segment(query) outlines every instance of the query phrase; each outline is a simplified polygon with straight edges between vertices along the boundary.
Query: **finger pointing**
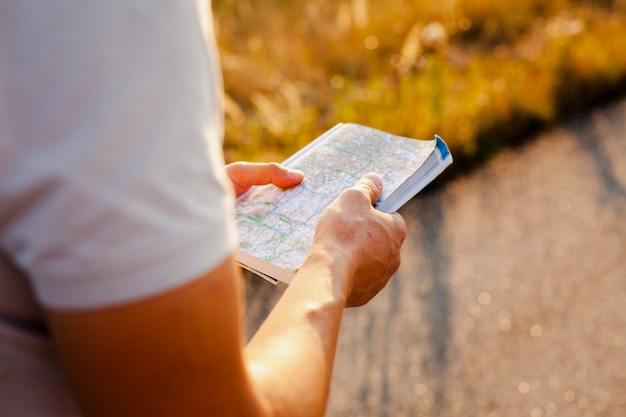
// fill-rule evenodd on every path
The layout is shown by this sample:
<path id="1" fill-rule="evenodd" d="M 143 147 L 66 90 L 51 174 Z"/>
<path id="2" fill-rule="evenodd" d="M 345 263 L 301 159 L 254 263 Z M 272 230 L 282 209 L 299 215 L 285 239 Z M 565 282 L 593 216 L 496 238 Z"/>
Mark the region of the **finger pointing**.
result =
<path id="1" fill-rule="evenodd" d="M 366 193 L 369 197 L 371 204 L 374 204 L 380 198 L 383 188 L 383 180 L 378 174 L 374 173 L 369 173 L 362 177 L 359 181 L 354 187 Z"/>

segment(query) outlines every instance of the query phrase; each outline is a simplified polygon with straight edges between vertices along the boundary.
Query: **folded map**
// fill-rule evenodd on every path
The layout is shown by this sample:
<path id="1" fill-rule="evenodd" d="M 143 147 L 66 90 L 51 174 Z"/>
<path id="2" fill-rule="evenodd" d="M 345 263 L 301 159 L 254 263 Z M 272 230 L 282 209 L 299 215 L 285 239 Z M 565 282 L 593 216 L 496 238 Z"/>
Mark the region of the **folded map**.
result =
<path id="1" fill-rule="evenodd" d="M 241 266 L 274 283 L 280 281 L 289 283 L 307 255 L 312 243 L 317 221 L 321 213 L 343 190 L 352 186 L 366 173 L 375 172 L 382 177 L 384 184 L 382 196 L 374 206 L 379 210 L 389 213 L 395 212 L 413 197 L 453 162 L 446 143 L 438 135 L 432 140 L 420 140 L 402 137 L 361 125 L 349 123 L 340 123 L 326 132 L 282 163 L 290 168 L 304 172 L 305 178 L 301 184 L 289 189 L 281 189 L 271 185 L 254 187 L 237 199 L 235 219 L 241 243 L 236 258 Z"/>

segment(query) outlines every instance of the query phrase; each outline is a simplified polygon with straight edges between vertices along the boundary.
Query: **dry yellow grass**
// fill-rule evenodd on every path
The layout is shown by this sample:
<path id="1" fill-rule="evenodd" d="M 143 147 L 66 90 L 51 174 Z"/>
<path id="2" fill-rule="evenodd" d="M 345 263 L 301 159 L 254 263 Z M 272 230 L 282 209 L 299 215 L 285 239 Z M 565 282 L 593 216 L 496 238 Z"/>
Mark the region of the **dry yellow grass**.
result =
<path id="1" fill-rule="evenodd" d="M 228 160 L 281 160 L 339 121 L 361 123 L 402 135 L 428 139 L 438 132 L 451 146 L 458 165 L 484 159 L 503 147 L 515 143 L 532 129 L 551 124 L 618 91 L 623 91 L 626 84 L 626 1 L 520 0 L 513 2 L 493 0 L 441 0 L 437 2 L 392 0 L 222 0 L 213 2 L 227 95 L 225 152 Z"/>

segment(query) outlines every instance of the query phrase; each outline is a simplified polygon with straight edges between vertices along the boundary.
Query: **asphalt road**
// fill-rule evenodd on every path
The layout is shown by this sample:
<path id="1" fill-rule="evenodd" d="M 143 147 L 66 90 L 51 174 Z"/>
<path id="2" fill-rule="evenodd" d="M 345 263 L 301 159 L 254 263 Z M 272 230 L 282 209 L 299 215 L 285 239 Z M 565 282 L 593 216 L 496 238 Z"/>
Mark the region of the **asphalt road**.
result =
<path id="1" fill-rule="evenodd" d="M 327 417 L 374 416 L 484 416 L 488 417 L 603 416 L 626 416 L 626 99 L 586 115 L 530 140 L 526 146 L 506 152 L 469 175 L 424 191 L 401 210 L 409 229 L 401 268 L 387 287 L 367 306 L 347 310 L 343 320 Z M 284 290 L 247 275 L 249 332 L 253 333 Z"/>

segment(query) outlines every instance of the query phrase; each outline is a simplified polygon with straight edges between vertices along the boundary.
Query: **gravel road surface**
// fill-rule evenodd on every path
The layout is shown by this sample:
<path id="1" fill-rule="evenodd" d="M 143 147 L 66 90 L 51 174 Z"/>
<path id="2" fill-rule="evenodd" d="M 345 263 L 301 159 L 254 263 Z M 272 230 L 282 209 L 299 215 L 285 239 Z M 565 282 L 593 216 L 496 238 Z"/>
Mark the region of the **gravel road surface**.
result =
<path id="1" fill-rule="evenodd" d="M 531 139 L 524 147 L 507 151 L 470 174 L 426 190 L 401 209 L 408 228 L 402 266 L 388 286 L 367 306 L 347 310 L 343 320 L 327 417 L 373 416 L 485 417 L 626 416 L 626 101 L 619 101 Z M 284 290 L 247 275 L 249 333 L 253 333 Z"/>

